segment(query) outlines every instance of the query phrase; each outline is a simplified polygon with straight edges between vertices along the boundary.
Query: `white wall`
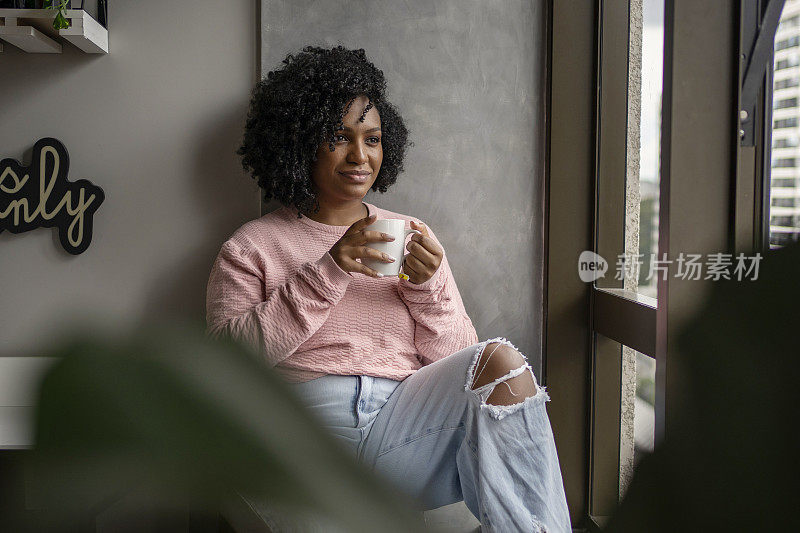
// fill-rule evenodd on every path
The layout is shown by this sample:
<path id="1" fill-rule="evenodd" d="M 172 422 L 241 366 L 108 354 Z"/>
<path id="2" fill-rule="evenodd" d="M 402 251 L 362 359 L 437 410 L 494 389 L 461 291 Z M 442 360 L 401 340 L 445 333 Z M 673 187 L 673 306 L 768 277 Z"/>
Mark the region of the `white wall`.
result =
<path id="1" fill-rule="evenodd" d="M 72 256 L 61 247 L 54 227 L 20 234 L 0 233 L 0 356 L 40 355 L 44 346 L 55 338 L 57 330 L 84 318 L 98 319 L 113 327 L 128 327 L 148 317 L 177 316 L 203 321 L 205 286 L 213 259 L 224 239 L 243 222 L 259 216 L 259 190 L 242 168 L 236 150 L 242 134 L 251 88 L 257 79 L 258 51 L 258 8 L 256 0 L 196 1 L 170 1 L 142 0 L 109 2 L 109 55 L 87 55 L 65 41 L 62 54 L 28 54 L 6 43 L 0 55 L 0 158 L 14 158 L 28 166 L 34 142 L 47 135 L 63 141 L 70 155 L 69 181 L 85 178 L 104 189 L 106 199 L 95 214 L 92 244 L 82 255 Z"/>

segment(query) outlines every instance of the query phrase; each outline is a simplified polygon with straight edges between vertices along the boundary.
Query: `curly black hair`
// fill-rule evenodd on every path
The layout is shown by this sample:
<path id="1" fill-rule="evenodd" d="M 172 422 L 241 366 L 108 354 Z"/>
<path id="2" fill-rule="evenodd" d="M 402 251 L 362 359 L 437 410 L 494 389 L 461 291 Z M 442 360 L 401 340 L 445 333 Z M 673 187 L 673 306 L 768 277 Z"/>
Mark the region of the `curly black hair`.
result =
<path id="1" fill-rule="evenodd" d="M 329 49 L 308 45 L 296 54 L 289 54 L 282 62 L 282 68 L 271 71 L 257 83 L 253 90 L 242 144 L 236 153 L 242 156 L 242 164 L 263 191 L 265 201 L 274 197 L 285 206 L 294 205 L 300 212 L 318 213 L 319 204 L 312 186 L 311 173 L 319 145 L 327 139 L 330 151 L 334 151 L 333 139 L 336 131 L 343 129 L 342 120 L 354 98 L 363 94 L 370 100 L 360 116 L 361 122 L 373 104 L 380 114 L 382 134 L 383 160 L 379 173 L 371 189 L 383 193 L 394 183 L 402 170 L 406 150 L 413 144 L 408 139 L 408 131 L 400 114 L 386 98 L 384 73 L 367 59 L 364 49 L 351 50 L 340 45 Z"/>

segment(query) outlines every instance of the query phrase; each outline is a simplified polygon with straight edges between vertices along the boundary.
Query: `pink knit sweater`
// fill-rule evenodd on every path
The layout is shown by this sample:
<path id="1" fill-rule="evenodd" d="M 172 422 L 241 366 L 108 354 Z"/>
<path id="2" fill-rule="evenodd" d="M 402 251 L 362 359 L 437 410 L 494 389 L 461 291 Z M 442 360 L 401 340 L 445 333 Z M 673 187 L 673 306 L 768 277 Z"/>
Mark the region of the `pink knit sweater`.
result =
<path id="1" fill-rule="evenodd" d="M 439 268 L 430 279 L 419 285 L 397 278 L 377 278 L 342 270 L 328 252 L 349 227 L 323 224 L 304 216 L 298 219 L 296 207 L 281 207 L 275 211 L 244 224 L 222 245 L 213 265 L 207 287 L 207 333 L 213 336 L 224 334 L 248 343 L 288 382 L 302 382 L 327 374 L 372 376 L 403 380 L 421 367 L 478 342 L 476 330 L 466 312 L 445 254 Z M 370 213 L 377 213 L 377 219 L 398 218 L 410 221 L 411 217 L 385 210 L 364 201 Z M 429 235 L 441 246 L 433 231 L 428 227 Z"/>

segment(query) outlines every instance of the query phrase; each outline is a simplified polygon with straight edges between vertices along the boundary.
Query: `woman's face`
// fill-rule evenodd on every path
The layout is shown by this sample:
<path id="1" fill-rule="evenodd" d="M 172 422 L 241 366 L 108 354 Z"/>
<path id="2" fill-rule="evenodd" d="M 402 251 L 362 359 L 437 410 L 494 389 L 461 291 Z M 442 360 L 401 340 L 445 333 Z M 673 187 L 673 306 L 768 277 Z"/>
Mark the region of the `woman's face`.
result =
<path id="1" fill-rule="evenodd" d="M 319 199 L 334 200 L 361 200 L 367 193 L 377 177 L 382 163 L 383 153 L 381 141 L 380 115 L 373 105 L 367 113 L 363 122 L 358 120 L 369 100 L 364 96 L 358 96 L 351 104 L 347 114 L 343 118 L 343 129 L 336 132 L 334 140 L 334 151 L 330 151 L 328 142 L 323 142 L 318 148 L 312 170 L 312 179 Z M 347 172 L 361 174 L 358 180 L 348 176 Z"/>

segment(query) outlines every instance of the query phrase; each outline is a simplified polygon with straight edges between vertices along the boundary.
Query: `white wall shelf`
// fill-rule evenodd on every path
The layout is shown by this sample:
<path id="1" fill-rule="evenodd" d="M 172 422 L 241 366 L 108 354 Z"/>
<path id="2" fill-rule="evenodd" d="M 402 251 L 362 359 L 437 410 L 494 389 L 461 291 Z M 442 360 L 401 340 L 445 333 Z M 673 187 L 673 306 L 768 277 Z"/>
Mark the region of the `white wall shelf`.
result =
<path id="1" fill-rule="evenodd" d="M 59 359 L 53 357 L 0 357 L 0 450 L 11 449 L 23 449 L 33 447 L 34 443 L 34 418 L 41 380 L 45 374 Z"/>
<path id="2" fill-rule="evenodd" d="M 69 28 L 57 30 L 52 25 L 57 12 L 49 9 L 0 9 L 0 39 L 30 53 L 62 53 L 61 40 L 66 40 L 87 53 L 108 54 L 108 30 L 82 9 L 68 9 L 64 12 L 71 24 Z M 3 46 L 0 42 L 0 53 Z"/>

